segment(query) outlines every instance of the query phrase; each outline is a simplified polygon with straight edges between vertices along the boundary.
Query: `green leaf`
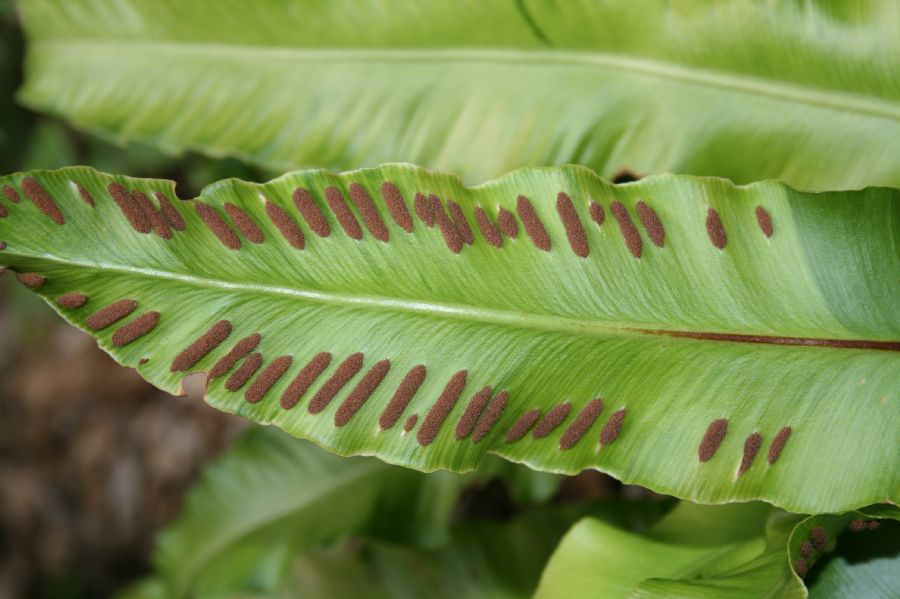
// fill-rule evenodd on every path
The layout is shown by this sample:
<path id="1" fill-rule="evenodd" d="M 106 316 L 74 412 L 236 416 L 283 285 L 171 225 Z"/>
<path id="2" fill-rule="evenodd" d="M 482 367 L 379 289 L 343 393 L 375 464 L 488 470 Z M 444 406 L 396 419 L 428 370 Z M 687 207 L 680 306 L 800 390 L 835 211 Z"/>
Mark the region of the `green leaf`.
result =
<path id="1" fill-rule="evenodd" d="M 535 598 L 540 599 L 606 597 L 715 599 L 722 597 L 804 598 L 808 594 L 799 574 L 806 575 L 819 559 L 830 560 L 839 535 L 853 522 L 870 522 L 868 515 L 861 512 L 805 517 L 779 512 L 768 513 L 761 505 L 703 506 L 684 502 L 647 533 L 642 535 L 622 530 L 590 517 L 576 525 L 564 538 L 547 565 Z M 828 569 L 819 588 L 831 590 L 835 581 L 827 579 L 837 574 Z M 884 517 L 897 518 L 895 513 Z"/>
<path id="2" fill-rule="evenodd" d="M 191 494 L 179 519 L 161 535 L 155 559 L 158 577 L 165 582 L 169 597 L 225 594 L 239 590 L 272 590 L 281 585 L 299 553 L 353 534 L 430 546 L 446 543 L 451 513 L 463 487 L 500 470 L 496 461 L 485 466 L 477 477 L 440 472 L 429 475 L 388 465 L 369 457 L 340 458 L 272 428 L 255 428 L 246 432 L 226 455 L 207 470 Z"/>
<path id="3" fill-rule="evenodd" d="M 825 557 L 820 569 L 808 576 L 809 594 L 814 599 L 841 599 L 849 597 L 856 599 L 892 599 L 900 588 L 900 548 L 897 541 L 900 530 L 900 523 L 888 520 L 882 520 L 877 530 L 868 530 L 859 534 L 846 534 L 842 536 L 835 553 Z"/>
<path id="4" fill-rule="evenodd" d="M 80 168 L 11 175 L 0 182 L 21 196 L 27 189 L 62 226 L 25 199 L 16 204 L 2 198 L 10 216 L 0 219 L 0 263 L 12 268 L 68 320 L 97 337 L 102 348 L 162 389 L 175 393 L 189 371 L 210 371 L 243 340 L 261 335 L 256 352 L 210 381 L 206 400 L 217 408 L 284 429 L 341 454 L 369 454 L 420 470 L 471 470 L 490 452 L 544 471 L 571 473 L 592 467 L 654 490 L 706 503 L 761 499 L 799 513 L 838 512 L 874 503 L 898 501 L 900 428 L 898 410 L 900 327 L 899 192 L 889 189 L 805 195 L 771 181 L 739 188 L 723 180 L 665 175 L 615 187 L 583 168 L 526 169 L 474 188 L 453 177 L 401 164 L 341 174 L 315 171 L 296 172 L 262 185 L 228 179 L 208 187 L 198 200 L 176 203 L 185 231 L 164 228 L 155 193 L 174 199 L 172 182 L 115 177 Z M 436 196 L 440 225 L 428 228 L 413 208 L 417 193 Z M 125 300 L 137 302 L 132 314 L 107 326 L 95 313 Z M 379 192 L 385 182 L 395 184 L 403 215 L 395 222 Z M 143 234 L 131 226 L 109 191 L 115 190 L 139 230 L 149 214 L 159 231 Z M 313 366 L 325 366 L 324 352 L 332 359 L 304 394 L 297 389 Z M 321 217 L 309 226 L 291 197 L 306 200 Z M 519 232 L 516 238 L 499 234 L 494 224 L 504 213 Z M 425 378 L 404 409 L 413 379 L 424 372 Z M 489 222 L 486 237 L 476 225 L 478 209 Z M 219 219 L 214 235 L 199 213 Z M 487 408 L 479 403 L 487 386 L 494 397 Z M 600 226 L 591 218 L 601 207 L 607 216 Z M 70 293 L 84 294 L 87 303 L 74 302 Z M 345 218 L 346 234 L 331 207 Z M 347 198 L 352 188 L 362 210 Z M 472 230 L 472 246 L 460 240 Z"/>
<path id="5" fill-rule="evenodd" d="M 399 160 L 457 172 L 472 183 L 521 167 L 578 162 L 610 177 L 624 167 L 639 173 L 675 172 L 728 177 L 740 183 L 775 177 L 806 189 L 842 189 L 876 185 L 900 186 L 900 85 L 900 10 L 894 0 L 836 0 L 809 2 L 724 2 L 712 8 L 703 0 L 660 3 L 656 0 L 546 2 L 541 0 L 432 1 L 413 5 L 395 0 L 356 4 L 269 0 L 251 2 L 144 0 L 24 0 L 19 3 L 28 42 L 26 81 L 19 98 L 33 108 L 63 115 L 78 126 L 122 140 L 146 140 L 176 153 L 190 147 L 215 155 L 237 155 L 282 171 L 307 165 L 346 169 Z"/>
<path id="6" fill-rule="evenodd" d="M 465 526 L 455 532 L 451 544 L 436 550 L 424 551 L 378 542 L 366 542 L 309 553 L 298 560 L 288 581 L 277 596 L 301 599 L 355 599 L 361 597 L 376 599 L 459 598 L 524 599 L 532 596 L 543 566 L 576 514 L 575 510 L 544 509 L 531 512 L 509 523 L 482 522 Z"/>

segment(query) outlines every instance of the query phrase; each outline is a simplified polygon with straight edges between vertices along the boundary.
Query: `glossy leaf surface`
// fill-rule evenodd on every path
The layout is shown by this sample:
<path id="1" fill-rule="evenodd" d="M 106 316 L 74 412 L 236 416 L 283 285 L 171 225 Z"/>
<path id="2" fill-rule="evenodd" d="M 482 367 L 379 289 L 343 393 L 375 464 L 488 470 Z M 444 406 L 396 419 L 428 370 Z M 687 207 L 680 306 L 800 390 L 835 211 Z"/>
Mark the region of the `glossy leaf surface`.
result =
<path id="1" fill-rule="evenodd" d="M 0 264 L 10 267 L 72 323 L 91 332 L 114 357 L 166 391 L 176 392 L 189 371 L 211 372 L 207 401 L 223 410 L 279 427 L 342 454 L 370 454 L 421 470 L 472 470 L 490 452 L 541 470 L 570 473 L 593 467 L 664 493 L 703 502 L 761 499 L 800 513 L 835 512 L 898 499 L 900 302 L 899 192 L 886 189 L 805 195 L 773 182 L 736 187 L 722 180 L 663 175 L 616 187 L 581 168 L 525 169 L 477 187 L 465 187 L 454 177 L 401 164 L 341 174 L 300 171 L 261 185 L 227 179 L 206 189 L 198 200 L 176 202 L 172 182 L 115 177 L 80 168 L 12 175 L 0 180 L 7 217 L 0 219 Z"/>

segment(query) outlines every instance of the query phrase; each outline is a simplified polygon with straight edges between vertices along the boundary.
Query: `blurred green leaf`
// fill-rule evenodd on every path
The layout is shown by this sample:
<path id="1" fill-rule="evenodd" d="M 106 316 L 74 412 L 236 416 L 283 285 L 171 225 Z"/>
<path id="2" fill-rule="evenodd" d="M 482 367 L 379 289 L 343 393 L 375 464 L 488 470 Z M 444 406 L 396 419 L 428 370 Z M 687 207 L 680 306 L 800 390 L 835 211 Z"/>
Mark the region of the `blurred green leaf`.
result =
<path id="1" fill-rule="evenodd" d="M 169 597 L 211 595 L 240 589 L 269 591 L 281 582 L 291 562 L 303 551 L 354 534 L 366 534 L 385 539 L 431 546 L 445 542 L 451 513 L 462 488 L 507 467 L 495 461 L 476 474 L 462 475 L 443 472 L 430 475 L 388 465 L 371 458 L 341 458 L 271 428 L 254 428 L 246 432 L 231 451 L 205 472 L 201 481 L 191 493 L 181 517 L 161 537 L 155 560 Z"/>
<path id="2" fill-rule="evenodd" d="M 465 526 L 455 531 L 450 544 L 437 550 L 421 551 L 375 542 L 369 542 L 312 552 L 300 558 L 292 570 L 292 576 L 278 597 L 304 599 L 417 599 L 421 598 L 448 599 L 510 599 L 531 597 L 543 566 L 559 539 L 583 510 L 546 509 L 531 512 L 507 524 L 484 522 Z"/>
<path id="3" fill-rule="evenodd" d="M 894 0 L 794 0 L 781 2 L 681 0 L 548 1 L 530 0 L 328 2 L 265 0 L 154 0 L 23 0 L 20 4 L 28 40 L 27 79 L 19 97 L 29 106 L 65 116 L 78 126 L 120 140 L 143 139 L 175 153 L 190 147 L 217 156 L 239 156 L 281 171 L 303 166 L 355 168 L 391 161 L 407 161 L 456 172 L 469 182 L 479 182 L 519 167 L 581 163 L 610 178 L 624 167 L 641 174 L 667 172 L 724 176 L 741 183 L 776 177 L 801 188 L 823 190 L 900 184 L 900 5 Z"/>
<path id="4" fill-rule="evenodd" d="M 566 535 L 547 565 L 535 599 L 624 598 L 666 598 L 717 599 L 722 597 L 755 599 L 761 597 L 784 599 L 807 597 L 807 591 L 798 573 L 805 576 L 819 560 L 830 561 L 817 583 L 825 596 L 856 585 L 845 581 L 845 563 L 839 560 L 835 566 L 831 555 L 839 537 L 852 521 L 864 522 L 874 513 L 883 518 L 897 518 L 897 511 L 852 512 L 847 514 L 806 517 L 772 510 L 762 504 L 745 504 L 728 506 L 704 506 L 683 502 L 645 535 L 628 532 L 594 519 L 584 519 Z M 890 583 L 890 574 L 885 579 L 884 562 L 868 566 L 881 578 L 869 587 L 880 588 Z"/>

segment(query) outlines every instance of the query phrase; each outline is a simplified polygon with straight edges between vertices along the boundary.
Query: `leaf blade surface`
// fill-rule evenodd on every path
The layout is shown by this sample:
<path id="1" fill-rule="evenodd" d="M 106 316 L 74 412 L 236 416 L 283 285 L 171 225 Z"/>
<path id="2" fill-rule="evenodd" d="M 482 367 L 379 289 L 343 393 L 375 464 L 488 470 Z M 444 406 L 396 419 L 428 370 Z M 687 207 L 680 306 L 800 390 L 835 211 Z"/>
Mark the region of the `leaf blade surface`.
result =
<path id="1" fill-rule="evenodd" d="M 65 293 L 84 293 L 86 305 L 70 309 L 54 304 L 63 316 L 84 329 L 95 311 L 124 300 L 137 302 L 133 315 L 94 334 L 103 348 L 162 388 L 175 393 L 189 370 L 211 371 L 240 341 L 260 334 L 259 342 L 209 385 L 207 400 L 217 408 L 281 428 L 342 454 L 370 454 L 421 470 L 471 470 L 489 452 L 547 471 L 573 473 L 590 466 L 660 491 L 708 503 L 760 498 L 797 511 L 821 513 L 897 499 L 896 410 L 898 327 L 897 192 L 885 189 L 808 195 L 771 182 L 737 188 L 723 180 L 668 176 L 613 187 L 583 168 L 526 169 L 478 187 L 466 187 L 453 177 L 402 164 L 340 174 L 304 170 L 261 185 L 230 180 L 208 187 L 198 199 L 174 204 L 186 227 L 171 238 L 136 231 L 108 191 L 111 184 L 176 201 L 171 182 L 113 177 L 82 168 L 32 173 L 66 217 L 59 226 L 28 201 L 13 206 L 0 222 L 0 263 L 47 279 L 36 291 L 52 301 Z M 230 249 L 196 211 L 200 203 L 218 212 L 222 225 L 238 236 L 223 207 L 232 203 L 256 223 L 265 240 L 258 244 L 240 236 L 240 250 Z M 417 215 L 410 233 L 394 220 L 380 192 L 385 182 L 395 185 L 409 214 L 416 215 L 415 195 L 436 198 L 445 216 L 431 228 Z M 519 230 L 496 247 L 479 231 L 475 213 L 480 208 L 495 223 L 508 211 Z M 331 229 L 327 238 L 316 235 L 292 200 L 297 189 L 308 189 Z M 230 334 L 185 370 L 170 367 L 224 319 Z M 124 346 L 115 346 L 116 330 L 145 312 L 160 312 L 157 326 Z M 573 223 L 558 210 L 561 192 L 569 198 L 590 252 L 583 258 L 568 242 Z M 348 236 L 326 197 L 342 197 L 363 238 Z M 470 402 L 488 386 L 492 400 L 473 412 L 476 424 L 458 438 Z M 451 201 L 473 232 L 473 244 L 455 243 Z M 705 440 L 709 423 L 723 418 L 728 424 L 719 445 Z M 284 217 L 305 237 L 302 251 L 283 233 Z M 373 211 L 358 208 L 350 196 L 355 185 L 367 192 Z M 316 378 L 301 374 L 323 352 L 331 356 Z M 666 234 L 660 246 L 654 240 L 647 210 L 652 210 Z M 713 209 L 728 240 L 721 248 L 708 218 Z M 764 207 L 772 223 L 771 237 L 758 224 L 757 207 Z M 389 235 L 385 243 L 365 223 L 378 217 Z M 643 251 L 635 258 L 624 222 L 630 222 Z M 591 219 L 592 201 L 608 214 L 601 226 Z M 24 192 L 26 174 L 0 181 Z M 539 225 L 550 244 L 547 252 L 531 236 Z M 425 367 L 419 388 L 407 381 L 419 365 Z M 95 199 L 95 209 L 83 202 L 78 185 Z M 745 447 L 756 433 L 761 437 L 754 452 Z M 381 430 L 387 413 L 395 415 L 393 426 Z"/>
<path id="2" fill-rule="evenodd" d="M 148 141 L 174 152 L 195 148 L 214 155 L 237 155 L 280 171 L 312 165 L 346 169 L 400 160 L 458 172 L 469 182 L 485 180 L 521 166 L 582 163 L 611 178 L 624 167 L 638 173 L 674 172 L 723 176 L 741 183 L 776 177 L 803 189 L 840 189 L 879 185 L 899 186 L 900 88 L 896 79 L 900 14 L 891 1 L 762 4 L 740 1 L 714 7 L 699 1 L 668 4 L 663 11 L 655 1 L 592 3 L 505 2 L 432 2 L 416 9 L 399 2 L 356 4 L 203 2 L 187 7 L 172 0 L 148 4 L 134 0 L 79 0 L 65 5 L 35 0 L 22 3 L 23 22 L 29 41 L 27 79 L 19 97 L 29 106 L 63 115 L 79 126 L 116 138 Z"/>

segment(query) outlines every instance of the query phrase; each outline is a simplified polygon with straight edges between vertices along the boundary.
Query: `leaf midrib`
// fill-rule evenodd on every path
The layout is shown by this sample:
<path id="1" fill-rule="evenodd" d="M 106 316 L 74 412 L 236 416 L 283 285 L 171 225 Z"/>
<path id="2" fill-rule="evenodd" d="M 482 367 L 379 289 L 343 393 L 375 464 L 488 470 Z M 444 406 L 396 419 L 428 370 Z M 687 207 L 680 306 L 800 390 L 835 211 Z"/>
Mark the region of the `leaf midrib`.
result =
<path id="1" fill-rule="evenodd" d="M 352 295 L 333 292 L 316 291 L 256 283 L 240 283 L 162 270 L 99 262 L 73 260 L 47 253 L 32 254 L 18 251 L 19 256 L 73 267 L 136 275 L 220 289 L 298 298 L 321 304 L 363 307 L 461 318 L 470 321 L 510 325 L 515 327 L 573 334 L 599 336 L 624 335 L 639 336 L 638 332 L 624 324 L 593 320 L 589 321 L 552 315 L 543 315 L 429 301 L 422 301 L 356 294 Z"/>
<path id="2" fill-rule="evenodd" d="M 424 314 L 490 324 L 576 335 L 600 337 L 633 337 L 660 336 L 706 342 L 740 342 L 740 339 L 717 338 L 720 333 L 706 331 L 661 329 L 596 319 L 585 320 L 554 315 L 538 314 L 473 306 L 377 296 L 306 290 L 255 283 L 239 283 L 155 269 L 107 263 L 74 260 L 47 253 L 34 254 L 18 251 L 18 256 L 60 264 L 70 267 L 90 269 L 147 277 L 221 289 L 299 298 L 324 305 L 341 305 Z M 869 350 L 887 349 L 900 352 L 900 342 L 859 340 L 873 347 L 857 347 L 852 349 Z M 767 338 L 750 335 L 725 335 L 725 337 L 745 337 L 749 340 Z M 846 340 L 836 338 L 806 339 L 841 342 Z M 815 345 L 791 344 L 796 347 L 816 347 Z M 773 340 L 790 338 L 768 337 Z M 757 340 L 750 343 L 768 343 Z M 821 347 L 829 347 L 827 342 Z"/>
<path id="3" fill-rule="evenodd" d="M 815 87 L 798 85 L 779 80 L 707 70 L 681 64 L 611 53 L 550 49 L 454 48 L 417 49 L 350 48 L 302 48 L 275 46 L 234 45 L 167 40 L 163 41 L 99 40 L 73 38 L 34 41 L 31 47 L 61 47 L 60 52 L 77 54 L 84 51 L 77 46 L 84 46 L 88 52 L 98 52 L 105 55 L 120 56 L 124 50 L 143 54 L 154 52 L 182 56 L 186 53 L 207 57 L 267 61 L 284 60 L 333 64 L 337 62 L 441 62 L 510 63 L 552 66 L 569 65 L 611 69 L 644 76 L 662 78 L 684 83 L 767 97 L 835 110 L 900 121 L 900 100 L 889 100 Z"/>

